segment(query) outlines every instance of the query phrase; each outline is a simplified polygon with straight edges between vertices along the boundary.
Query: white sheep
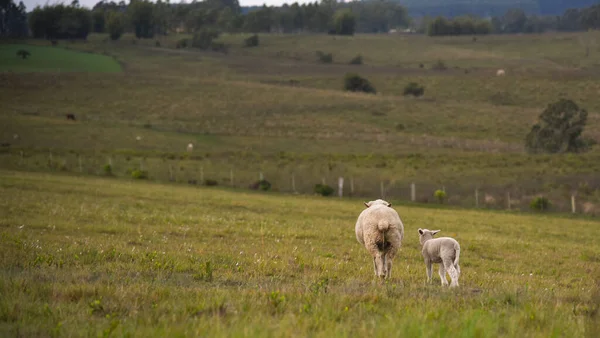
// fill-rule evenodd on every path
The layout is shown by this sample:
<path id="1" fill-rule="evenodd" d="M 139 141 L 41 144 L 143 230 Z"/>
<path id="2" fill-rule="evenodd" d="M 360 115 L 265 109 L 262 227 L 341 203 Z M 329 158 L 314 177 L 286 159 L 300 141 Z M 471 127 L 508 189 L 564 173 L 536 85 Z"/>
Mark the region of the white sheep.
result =
<path id="1" fill-rule="evenodd" d="M 504 76 L 505 74 L 505 70 L 503 69 L 498 69 L 496 75 L 499 76 Z"/>
<path id="2" fill-rule="evenodd" d="M 418 228 L 422 249 L 422 253 L 426 265 L 427 273 L 427 281 L 432 283 L 432 263 L 439 263 L 439 273 L 441 280 L 442 286 L 447 286 L 448 282 L 446 278 L 446 271 L 450 275 L 451 279 L 450 287 L 455 287 L 459 286 L 458 281 L 460 274 L 459 260 L 460 252 L 460 245 L 455 239 L 448 237 L 433 238 L 434 235 L 442 230 L 431 230 Z"/>
<path id="3" fill-rule="evenodd" d="M 381 278 L 389 278 L 391 274 L 392 263 L 393 259 L 401 245 L 403 239 L 404 231 L 403 224 L 397 212 L 391 207 L 391 203 L 380 199 L 364 203 L 367 208 L 360 213 L 357 220 L 355 228 L 356 238 L 367 250 L 372 255 L 375 275 Z"/>
<path id="4" fill-rule="evenodd" d="M 187 146 L 187 151 L 189 152 L 193 151 L 193 144 L 191 143 L 190 142 Z"/>

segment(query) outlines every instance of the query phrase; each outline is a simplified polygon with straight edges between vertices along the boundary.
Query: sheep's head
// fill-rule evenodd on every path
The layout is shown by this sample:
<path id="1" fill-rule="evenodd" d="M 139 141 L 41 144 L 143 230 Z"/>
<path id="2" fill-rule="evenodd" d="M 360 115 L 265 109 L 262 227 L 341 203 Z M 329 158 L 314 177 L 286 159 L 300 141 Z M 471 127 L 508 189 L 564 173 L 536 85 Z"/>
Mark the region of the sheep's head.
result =
<path id="1" fill-rule="evenodd" d="M 422 246 L 427 240 L 432 239 L 434 235 L 441 231 L 442 230 L 431 230 L 418 228 L 420 243 Z"/>
<path id="2" fill-rule="evenodd" d="M 364 204 L 367 208 L 371 206 L 381 204 L 379 205 L 384 205 L 390 207 L 392 206 L 391 203 L 390 203 L 386 201 L 381 199 L 378 199 L 374 201 L 364 202 Z"/>

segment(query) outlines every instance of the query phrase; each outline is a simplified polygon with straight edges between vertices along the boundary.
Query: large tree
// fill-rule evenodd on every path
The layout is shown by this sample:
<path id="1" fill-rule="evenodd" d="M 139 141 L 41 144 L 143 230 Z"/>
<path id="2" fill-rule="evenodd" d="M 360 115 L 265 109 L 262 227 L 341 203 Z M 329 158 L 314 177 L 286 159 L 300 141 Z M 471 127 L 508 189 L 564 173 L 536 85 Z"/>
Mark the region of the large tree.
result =
<path id="1" fill-rule="evenodd" d="M 27 15 L 25 5 L 20 1 L 18 5 L 12 0 L 0 0 L 0 37 L 9 37 L 13 38 L 20 37 L 24 37 L 28 35 L 27 20 Z"/>

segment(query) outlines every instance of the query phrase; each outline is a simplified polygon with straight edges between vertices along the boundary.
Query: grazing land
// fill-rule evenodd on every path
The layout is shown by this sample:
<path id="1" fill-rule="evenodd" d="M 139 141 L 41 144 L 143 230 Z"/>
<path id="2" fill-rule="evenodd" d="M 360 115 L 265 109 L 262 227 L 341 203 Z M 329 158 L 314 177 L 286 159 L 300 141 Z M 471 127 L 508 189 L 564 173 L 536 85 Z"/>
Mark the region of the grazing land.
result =
<path id="1" fill-rule="evenodd" d="M 0 176 L 0 331 L 3 336 L 173 336 L 389 336 L 391 332 L 400 336 L 436 337 L 450 335 L 454 337 L 597 337 L 600 332 L 600 255 L 598 222 L 557 216 L 521 215 L 492 211 L 447 210 L 404 205 L 392 199 L 404 222 L 406 236 L 389 281 L 380 285 L 373 275 L 371 258 L 354 237 L 354 221 L 364 207 L 359 199 L 346 200 L 236 191 L 217 187 L 188 187 L 109 178 L 75 177 L 69 174 L 30 173 L 2 170 Z M 441 289 L 436 272 L 433 286 L 425 284 L 425 267 L 420 255 L 417 228 L 441 229 L 443 235 L 455 237 L 461 244 L 461 286 L 455 290 Z"/>
<path id="2" fill-rule="evenodd" d="M 480 190 L 480 206 L 507 209 L 509 193 L 512 208 L 528 210 L 530 200 L 540 193 L 550 198 L 553 210 L 571 211 L 571 194 L 577 195 L 577 210 L 596 215 L 600 209 L 600 152 L 597 147 L 584 154 L 528 156 L 523 149 L 524 138 L 544 108 L 559 98 L 569 98 L 590 112 L 584 136 L 600 141 L 599 100 L 600 51 L 597 42 L 598 32 L 552 34 L 433 38 L 413 35 L 360 35 L 349 37 L 318 35 L 260 35 L 259 47 L 244 48 L 245 34 L 222 36 L 217 40 L 229 46 L 228 54 L 176 48 L 177 41 L 191 36 L 179 35 L 139 41 L 128 35 L 113 43 L 103 35 L 94 35 L 85 43 L 62 43 L 51 48 L 45 40 L 29 42 L 47 49 L 72 53 L 74 49 L 114 57 L 123 67 L 122 73 L 0 73 L 0 133 L 2 142 L 12 144 L 2 149 L 2 166 L 7 169 L 102 174 L 104 165 L 112 163 L 112 174 L 121 178 L 137 167 L 144 167 L 152 180 L 203 183 L 203 179 L 211 179 L 243 189 L 258 179 L 261 172 L 273 185 L 272 190 L 311 193 L 316 182 L 335 186 L 340 175 L 354 182 L 354 195 L 369 196 L 381 194 L 408 199 L 410 182 L 416 182 L 418 202 L 434 202 L 433 190 L 445 188 L 449 204 L 475 206 L 475 188 Z M 343 92 L 343 78 L 347 72 L 355 72 L 373 82 L 378 95 Z M 425 86 L 425 96 L 418 98 L 402 96 L 405 85 L 413 81 Z M 333 64 L 319 62 L 315 52 L 333 53 Z M 363 65 L 349 65 L 350 60 L 361 54 Z M 506 76 L 496 77 L 496 70 L 505 68 Z M 187 143 L 194 143 L 194 151 L 186 154 Z M 67 120 L 64 114 L 75 114 L 77 121 Z"/>
<path id="3" fill-rule="evenodd" d="M 87 53 L 61 48 L 57 48 L 46 46 L 36 46 L 21 44 L 0 44 L 0 72 L 4 72 L 8 71 L 15 72 L 97 72 L 108 73 L 121 71 L 121 66 L 110 56 Z M 25 59 L 18 58 L 16 55 L 19 50 L 27 50 L 31 55 Z"/>

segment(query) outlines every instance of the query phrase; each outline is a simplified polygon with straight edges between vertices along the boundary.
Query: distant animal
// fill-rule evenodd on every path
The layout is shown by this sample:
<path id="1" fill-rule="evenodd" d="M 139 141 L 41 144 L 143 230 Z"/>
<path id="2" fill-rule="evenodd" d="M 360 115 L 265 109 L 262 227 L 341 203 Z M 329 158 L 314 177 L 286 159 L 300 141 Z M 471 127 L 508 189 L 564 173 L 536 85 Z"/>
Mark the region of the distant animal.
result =
<path id="1" fill-rule="evenodd" d="M 498 69 L 496 75 L 499 76 L 505 76 L 505 70 L 503 69 Z"/>
<path id="2" fill-rule="evenodd" d="M 187 146 L 187 151 L 189 152 L 193 151 L 193 144 L 191 143 L 190 142 Z"/>
<path id="3" fill-rule="evenodd" d="M 460 256 L 460 245 L 455 239 L 448 237 L 432 238 L 441 230 L 431 230 L 418 228 L 420 242 L 422 249 L 422 254 L 426 266 L 427 280 L 430 284 L 432 281 L 432 263 L 439 263 L 439 274 L 442 286 L 447 286 L 448 282 L 446 278 L 446 271 L 450 275 L 451 279 L 450 287 L 455 287 L 459 286 L 458 281 L 460 274 L 459 258 Z"/>
<path id="4" fill-rule="evenodd" d="M 71 120 L 75 121 L 76 119 L 74 114 L 66 114 L 66 116 L 67 120 Z"/>
<path id="5" fill-rule="evenodd" d="M 364 246 L 373 258 L 374 271 L 376 276 L 382 278 L 387 278 L 391 277 L 392 262 L 402 242 L 404 233 L 404 226 L 397 212 L 391 207 L 391 203 L 381 199 L 374 200 L 376 201 L 365 202 L 366 209 L 359 214 L 355 227 L 355 232 L 358 242 Z"/>

